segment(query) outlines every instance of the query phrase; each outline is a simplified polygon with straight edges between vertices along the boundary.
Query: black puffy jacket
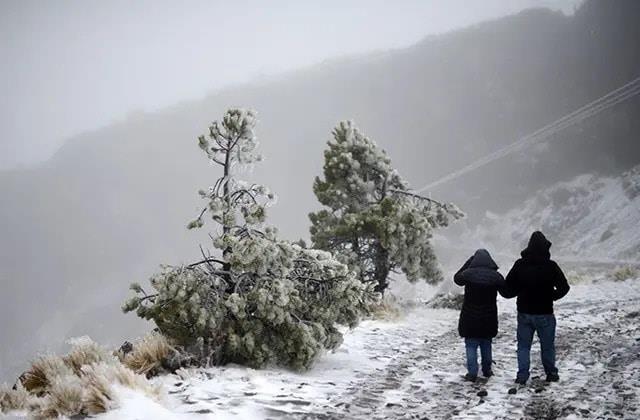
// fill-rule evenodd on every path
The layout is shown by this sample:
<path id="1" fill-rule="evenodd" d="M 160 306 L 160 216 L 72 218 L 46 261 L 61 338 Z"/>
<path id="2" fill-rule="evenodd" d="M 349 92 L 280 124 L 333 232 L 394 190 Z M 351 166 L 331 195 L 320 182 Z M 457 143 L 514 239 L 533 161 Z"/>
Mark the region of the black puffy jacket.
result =
<path id="1" fill-rule="evenodd" d="M 464 301 L 459 320 L 458 329 L 460 336 L 467 338 L 492 338 L 496 336 L 498 331 L 498 321 L 496 301 L 497 293 L 504 284 L 504 277 L 497 271 L 498 267 L 487 251 L 479 248 L 454 276 L 454 282 L 458 285 L 465 286 Z"/>
<path id="2" fill-rule="evenodd" d="M 532 235 L 526 249 L 521 252 L 522 258 L 517 260 L 507 276 L 504 297 L 512 297 L 517 296 L 517 311 L 528 314 L 553 314 L 553 301 L 563 298 L 569 292 L 570 287 L 562 271 L 556 262 L 550 259 L 550 252 L 551 242 L 547 240 L 541 232 L 536 231 Z"/>

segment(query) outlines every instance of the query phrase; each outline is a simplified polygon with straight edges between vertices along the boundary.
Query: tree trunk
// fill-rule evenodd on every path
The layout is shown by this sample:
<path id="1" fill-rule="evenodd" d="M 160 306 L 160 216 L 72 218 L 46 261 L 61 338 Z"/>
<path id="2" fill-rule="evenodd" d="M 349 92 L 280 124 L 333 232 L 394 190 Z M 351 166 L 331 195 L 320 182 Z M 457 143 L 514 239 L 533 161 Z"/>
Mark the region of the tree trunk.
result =
<path id="1" fill-rule="evenodd" d="M 387 250 L 378 242 L 375 246 L 376 250 L 375 255 L 375 273 L 374 278 L 376 285 L 374 288 L 375 291 L 381 293 L 384 297 L 384 293 L 388 286 L 388 275 L 390 271 L 389 254 Z"/>
<path id="2" fill-rule="evenodd" d="M 224 178 L 226 181 L 224 185 L 223 190 L 224 199 L 226 203 L 226 208 L 223 214 L 223 218 L 222 222 L 223 228 L 223 237 L 230 233 L 231 228 L 226 225 L 227 216 L 228 212 L 232 211 L 231 208 L 230 194 L 228 182 L 229 180 L 231 160 L 230 161 L 231 154 L 231 150 L 228 148 L 231 147 L 231 141 L 227 141 L 227 149 L 225 154 L 224 171 Z M 232 251 L 230 247 L 228 247 L 223 250 L 223 260 L 226 260 L 226 258 Z M 230 270 L 230 264 L 225 262 L 223 265 L 223 270 L 229 272 Z"/>

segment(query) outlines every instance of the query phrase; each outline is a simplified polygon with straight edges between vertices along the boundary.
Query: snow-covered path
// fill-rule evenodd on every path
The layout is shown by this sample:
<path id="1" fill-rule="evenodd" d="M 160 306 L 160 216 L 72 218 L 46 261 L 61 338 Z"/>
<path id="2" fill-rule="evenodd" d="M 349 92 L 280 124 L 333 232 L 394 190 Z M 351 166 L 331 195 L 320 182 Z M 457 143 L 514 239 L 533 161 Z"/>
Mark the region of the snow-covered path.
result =
<path id="1" fill-rule="evenodd" d="M 169 390 L 168 409 L 154 412 L 154 418 L 227 418 L 382 419 L 388 418 L 417 419 L 637 419 L 640 415 L 640 279 L 620 283 L 605 282 L 575 286 L 567 297 L 555 306 L 558 321 L 557 348 L 561 382 L 548 385 L 543 382 L 536 341 L 532 358 L 532 381 L 514 395 L 508 395 L 516 372 L 515 344 L 515 306 L 513 301 L 500 300 L 500 333 L 493 343 L 495 377 L 472 385 L 461 380 L 464 373 L 463 344 L 457 333 L 457 311 L 419 308 L 397 322 L 367 321 L 346 337 L 344 345 L 335 353 L 327 355 L 310 371 L 302 374 L 276 369 L 258 371 L 241 367 L 227 367 L 185 372 L 160 379 Z M 109 417 L 127 415 L 127 401 L 120 410 L 110 413 Z"/>

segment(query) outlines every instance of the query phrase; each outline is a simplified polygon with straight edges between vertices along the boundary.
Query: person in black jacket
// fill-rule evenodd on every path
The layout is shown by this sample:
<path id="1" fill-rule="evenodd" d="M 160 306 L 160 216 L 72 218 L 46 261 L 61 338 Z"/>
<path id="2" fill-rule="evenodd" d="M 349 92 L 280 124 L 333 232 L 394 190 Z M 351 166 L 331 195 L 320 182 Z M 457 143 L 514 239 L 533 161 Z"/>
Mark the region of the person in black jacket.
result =
<path id="1" fill-rule="evenodd" d="M 529 378 L 530 360 L 530 353 L 534 332 L 538 335 L 540 341 L 542 362 L 548 383 L 559 381 L 558 370 L 555 364 L 555 337 L 556 321 L 553 311 L 553 302 L 562 298 L 569 292 L 570 287 L 562 271 L 556 262 L 550 259 L 550 251 L 551 244 L 541 232 L 537 231 L 532 234 L 526 249 L 521 252 L 521 258 L 516 261 L 507 276 L 504 296 L 509 298 L 517 296 L 518 323 L 517 328 L 517 347 L 518 369 L 516 377 L 516 383 L 524 385 Z"/>
<path id="2" fill-rule="evenodd" d="M 462 267 L 454 276 L 454 282 L 460 286 L 464 286 L 464 300 L 459 320 L 458 329 L 460 336 L 465 338 L 466 355 L 468 371 L 464 378 L 469 381 L 475 382 L 478 373 L 477 350 L 480 346 L 482 370 L 484 376 L 489 377 L 493 375 L 491 367 L 492 363 L 492 356 L 491 352 L 492 340 L 498 333 L 498 322 L 496 301 L 497 293 L 504 284 L 504 277 L 497 271 L 498 267 L 486 249 L 478 249 L 465 263 Z"/>

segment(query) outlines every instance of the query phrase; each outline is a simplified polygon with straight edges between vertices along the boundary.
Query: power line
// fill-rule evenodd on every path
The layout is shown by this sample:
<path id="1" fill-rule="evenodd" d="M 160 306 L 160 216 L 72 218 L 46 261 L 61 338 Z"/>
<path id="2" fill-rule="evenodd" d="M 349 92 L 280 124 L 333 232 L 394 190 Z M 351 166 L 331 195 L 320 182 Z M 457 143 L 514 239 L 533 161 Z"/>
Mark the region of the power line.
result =
<path id="1" fill-rule="evenodd" d="M 487 164 L 494 160 L 501 158 L 516 151 L 526 148 L 531 144 L 537 141 L 541 141 L 566 128 L 598 113 L 639 93 L 640 93 L 640 85 L 635 85 L 630 89 L 595 106 L 589 108 L 558 124 L 564 117 L 549 125 L 503 148 L 474 162 L 459 170 L 454 172 L 439 180 L 421 189 L 420 191 L 449 181 L 465 173 L 469 172 Z"/>
<path id="2" fill-rule="evenodd" d="M 442 184 L 487 164 L 492 161 L 498 159 L 527 146 L 532 142 L 542 140 L 571 125 L 581 121 L 606 109 L 638 93 L 639 83 L 640 77 L 633 81 L 618 89 L 596 100 L 525 137 L 452 173 L 418 190 L 421 191 Z"/>
<path id="3" fill-rule="evenodd" d="M 542 141 L 549 138 L 556 133 L 570 126 L 582 121 L 603 111 L 640 93 L 640 76 L 620 87 L 585 105 L 580 108 L 498 150 L 475 161 L 468 165 L 414 191 L 417 193 L 430 189 L 450 181 L 487 164 L 524 148 L 535 142 Z"/>

